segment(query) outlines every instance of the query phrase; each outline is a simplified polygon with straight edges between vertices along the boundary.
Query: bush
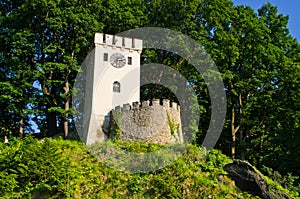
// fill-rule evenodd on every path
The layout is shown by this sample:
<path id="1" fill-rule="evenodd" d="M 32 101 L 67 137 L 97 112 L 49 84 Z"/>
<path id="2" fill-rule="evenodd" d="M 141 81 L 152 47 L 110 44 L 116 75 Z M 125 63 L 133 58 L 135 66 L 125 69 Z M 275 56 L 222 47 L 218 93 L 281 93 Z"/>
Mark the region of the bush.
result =
<path id="1" fill-rule="evenodd" d="M 144 173 L 133 173 L 117 171 L 105 165 L 89 154 L 86 147 L 80 141 L 70 141 L 61 139 L 47 139 L 40 141 L 31 137 L 27 137 L 21 140 L 16 139 L 5 145 L 0 143 L 0 198 L 256 198 L 245 193 L 241 193 L 234 185 L 231 180 L 226 178 L 223 166 L 231 160 L 219 151 L 213 150 L 209 152 L 192 145 L 185 151 L 183 155 L 166 167 L 152 172 Z M 141 143 L 115 143 L 124 149 L 143 153 L 160 149 L 163 146 Z M 157 157 L 152 160 L 153 166 L 159 161 Z M 161 154 L 162 158 L 168 158 L 170 154 Z M 225 176 L 221 181 L 219 178 L 220 174 Z M 98 145 L 94 150 L 102 150 Z M 110 144 L 102 146 L 110 148 Z"/>

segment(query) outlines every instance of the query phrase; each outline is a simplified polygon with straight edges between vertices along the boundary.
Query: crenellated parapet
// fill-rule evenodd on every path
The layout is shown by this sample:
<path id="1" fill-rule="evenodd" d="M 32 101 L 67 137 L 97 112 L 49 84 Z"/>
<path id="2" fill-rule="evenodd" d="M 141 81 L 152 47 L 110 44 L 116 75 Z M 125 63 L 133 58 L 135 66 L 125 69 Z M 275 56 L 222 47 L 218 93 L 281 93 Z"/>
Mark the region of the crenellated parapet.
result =
<path id="1" fill-rule="evenodd" d="M 143 43 L 143 41 L 139 39 L 136 39 L 124 37 L 113 35 L 106 34 L 100 33 L 96 33 L 95 36 L 94 42 L 96 46 L 100 45 L 109 46 L 117 48 L 131 49 L 132 50 L 142 51 Z"/>
<path id="2" fill-rule="evenodd" d="M 154 107 L 158 106 L 159 107 L 163 107 L 167 109 L 167 110 L 171 110 L 178 111 L 180 114 L 180 105 L 179 105 L 175 102 L 171 102 L 170 100 L 166 99 L 165 98 L 162 102 L 162 104 L 159 99 L 154 99 L 150 101 L 149 100 L 140 102 L 132 102 L 130 105 L 129 103 L 125 104 L 121 107 L 119 106 L 115 107 L 115 110 L 122 111 L 128 111 L 134 109 L 138 109 L 147 108 L 151 106 Z"/>
<path id="3" fill-rule="evenodd" d="M 125 104 L 121 107 L 119 106 L 112 110 L 110 118 L 111 119 L 111 123 L 117 125 L 117 129 L 119 129 L 119 136 L 121 140 L 126 141 L 139 141 L 157 143 L 167 143 L 182 142 L 181 122 L 180 115 L 180 106 L 176 102 L 172 102 L 166 99 L 161 102 L 155 99 L 151 101 L 135 102 L 131 104 Z"/>

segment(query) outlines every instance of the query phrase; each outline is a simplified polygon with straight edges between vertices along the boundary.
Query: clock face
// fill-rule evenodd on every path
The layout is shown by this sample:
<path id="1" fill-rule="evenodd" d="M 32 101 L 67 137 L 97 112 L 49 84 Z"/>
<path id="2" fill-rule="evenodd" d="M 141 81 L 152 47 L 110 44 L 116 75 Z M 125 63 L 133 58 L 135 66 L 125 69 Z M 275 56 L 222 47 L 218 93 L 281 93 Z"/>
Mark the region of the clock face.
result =
<path id="1" fill-rule="evenodd" d="M 111 65 L 117 68 L 123 68 L 121 67 L 125 66 L 126 62 L 126 58 L 124 57 L 125 56 L 119 53 L 115 53 L 111 55 L 110 60 Z"/>

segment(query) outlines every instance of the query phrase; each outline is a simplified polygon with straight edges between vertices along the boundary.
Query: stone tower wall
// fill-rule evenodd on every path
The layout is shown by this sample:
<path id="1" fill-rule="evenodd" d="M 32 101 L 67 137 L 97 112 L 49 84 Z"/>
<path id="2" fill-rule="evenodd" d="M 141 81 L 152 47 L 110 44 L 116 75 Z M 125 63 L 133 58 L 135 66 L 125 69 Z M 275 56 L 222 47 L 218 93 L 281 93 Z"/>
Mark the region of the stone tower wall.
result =
<path id="1" fill-rule="evenodd" d="M 118 106 L 113 110 L 111 112 L 111 123 L 119 129 L 119 136 L 120 140 L 125 141 L 141 141 L 149 143 L 159 143 L 164 144 L 168 143 L 183 142 L 181 128 L 180 107 L 177 103 L 173 102 L 172 103 L 168 100 L 164 100 L 162 105 L 159 100 L 153 100 L 152 103 L 149 101 L 145 101 L 140 104 L 137 102 L 132 103 L 132 105 L 128 104 L 124 104 L 123 107 Z"/>

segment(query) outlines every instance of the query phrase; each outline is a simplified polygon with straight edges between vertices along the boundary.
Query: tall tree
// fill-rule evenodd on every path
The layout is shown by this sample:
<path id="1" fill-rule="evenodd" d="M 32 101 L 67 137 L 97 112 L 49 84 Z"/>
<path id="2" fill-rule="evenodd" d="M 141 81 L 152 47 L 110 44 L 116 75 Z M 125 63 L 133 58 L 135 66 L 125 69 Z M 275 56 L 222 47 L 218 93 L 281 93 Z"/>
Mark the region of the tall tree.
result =
<path id="1" fill-rule="evenodd" d="M 65 138 L 68 133 L 70 106 L 70 94 L 72 91 L 72 84 L 79 69 L 79 65 L 85 56 L 92 43 L 93 34 L 98 31 L 101 31 L 102 26 L 98 19 L 99 14 L 101 11 L 101 1 L 58 1 L 54 0 L 48 1 L 33 1 L 26 0 L 19 2 L 14 2 L 8 1 L 2 2 L 2 32 L 3 38 L 8 38 L 12 33 L 20 37 L 14 39 L 22 42 L 15 51 L 13 47 L 4 49 L 4 55 L 11 51 L 21 52 L 25 44 L 30 44 L 31 51 L 16 56 L 20 62 L 27 63 L 31 68 L 23 68 L 20 72 L 35 71 L 33 76 L 35 80 L 34 84 L 39 85 L 42 91 L 34 97 L 38 100 L 37 109 L 41 111 L 37 118 L 42 120 L 46 116 L 47 135 L 51 136 L 57 133 L 58 118 L 61 122 Z M 32 88 L 33 82 L 27 82 Z M 14 59 L 12 53 L 10 59 Z"/>
<path id="2" fill-rule="evenodd" d="M 276 132 L 272 129 L 275 124 L 271 118 L 280 118 L 282 113 L 273 109 L 279 105 L 283 109 L 284 103 L 278 103 L 278 96 L 276 96 L 282 88 L 281 84 L 285 84 L 288 82 L 287 78 L 282 78 L 283 72 L 288 70 L 297 71 L 297 63 L 291 59 L 297 54 L 298 44 L 290 37 L 287 27 L 288 18 L 282 15 L 277 13 L 277 8 L 268 3 L 262 8 L 257 15 L 251 7 L 237 6 L 233 6 L 231 2 L 227 1 L 216 2 L 210 1 L 203 4 L 198 19 L 202 23 L 208 34 L 205 45 L 206 49 L 210 54 L 222 72 L 227 94 L 228 104 L 228 115 L 226 125 L 220 143 L 224 150 L 228 150 L 228 144 L 229 134 L 231 141 L 230 152 L 233 158 L 245 158 L 250 159 L 259 165 L 262 161 L 262 157 L 266 155 L 265 146 L 271 144 L 270 137 L 275 138 L 277 133 L 284 130 L 282 129 Z M 292 132 L 295 132 L 295 123 L 291 117 L 289 121 L 293 123 L 294 129 Z M 293 78 L 293 85 L 297 85 L 296 78 Z M 297 99 L 297 95 L 294 94 L 289 96 Z M 260 153 L 253 152 L 254 150 L 262 151 Z M 287 130 L 292 127 L 285 126 Z M 293 109 L 298 106 L 292 105 Z M 294 116 L 297 115 L 294 109 Z M 288 95 L 284 97 L 288 100 Z M 276 100 L 278 104 L 274 103 Z"/>
<path id="3" fill-rule="evenodd" d="M 34 102 L 32 96 L 35 92 L 35 90 L 32 86 L 34 79 L 34 74 L 32 61 L 33 59 L 33 44 L 31 38 L 32 34 L 28 30 L 24 29 L 24 24 L 23 24 L 15 18 L 21 17 L 16 11 L 20 5 L 19 3 L 14 4 L 9 1 L 2 1 L 0 5 L 0 21 L 1 25 L 0 32 L 0 41 L 1 45 L 0 56 L 1 73 L 0 77 L 1 91 L 0 101 L 2 109 L 1 114 L 1 133 L 14 135 L 22 137 L 25 129 L 30 132 L 31 130 L 29 123 L 30 119 L 30 113 L 34 112 L 30 107 Z"/>
<path id="4" fill-rule="evenodd" d="M 278 13 L 278 9 L 270 4 L 266 4 L 258 11 L 260 19 L 264 21 L 269 30 L 270 43 L 269 48 L 273 55 L 269 54 L 270 60 L 277 60 L 272 62 L 275 69 L 273 79 L 269 84 L 269 88 L 270 100 L 267 101 L 266 106 L 267 107 L 266 134 L 260 140 L 263 147 L 259 159 L 261 164 L 273 167 L 274 168 L 285 173 L 289 171 L 299 176 L 299 168 L 294 165 L 299 165 L 299 159 L 295 158 L 299 149 L 299 138 L 300 134 L 299 117 L 299 102 L 300 98 L 299 93 L 299 57 L 300 47 L 298 42 L 290 36 L 287 26 L 288 22 L 288 17 Z M 292 160 L 296 164 L 289 164 Z"/>

